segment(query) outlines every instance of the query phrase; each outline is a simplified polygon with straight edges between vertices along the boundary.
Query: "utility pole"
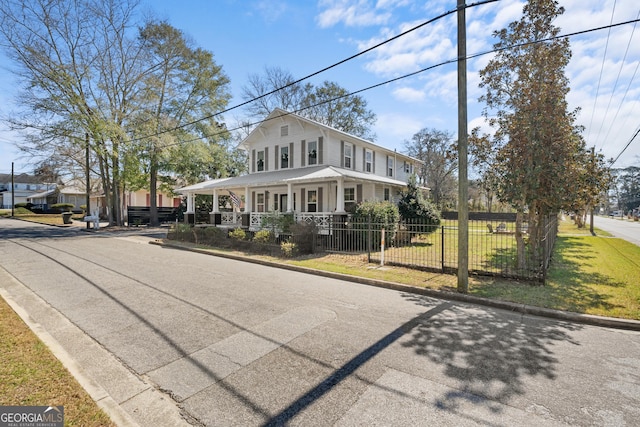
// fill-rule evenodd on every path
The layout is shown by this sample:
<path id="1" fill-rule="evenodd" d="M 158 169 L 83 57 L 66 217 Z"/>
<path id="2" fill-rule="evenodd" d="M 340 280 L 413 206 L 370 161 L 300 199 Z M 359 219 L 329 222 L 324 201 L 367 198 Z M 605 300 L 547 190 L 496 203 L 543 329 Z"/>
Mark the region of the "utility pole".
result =
<path id="1" fill-rule="evenodd" d="M 594 173 L 595 175 L 595 145 L 591 150 L 591 163 L 590 178 L 591 180 L 595 180 Z M 595 236 L 594 229 L 594 213 L 595 203 L 591 203 L 590 220 L 590 233 Z"/>
<path id="2" fill-rule="evenodd" d="M 458 41 L 458 156 L 459 185 L 458 198 L 458 278 L 457 291 L 463 293 L 468 293 L 468 174 L 467 121 L 467 81 L 466 58 L 466 7 L 465 0 L 458 0 L 457 9 Z"/>
<path id="3" fill-rule="evenodd" d="M 89 144 L 89 134 L 85 132 L 85 163 L 86 185 L 86 212 L 85 216 L 91 216 L 90 203 L 90 174 L 89 161 L 90 157 Z M 86 229 L 90 229 L 90 223 L 86 220 Z"/>
<path id="4" fill-rule="evenodd" d="M 11 167 L 11 217 L 14 217 L 15 199 L 15 190 L 14 169 L 14 162 L 12 162 Z"/>

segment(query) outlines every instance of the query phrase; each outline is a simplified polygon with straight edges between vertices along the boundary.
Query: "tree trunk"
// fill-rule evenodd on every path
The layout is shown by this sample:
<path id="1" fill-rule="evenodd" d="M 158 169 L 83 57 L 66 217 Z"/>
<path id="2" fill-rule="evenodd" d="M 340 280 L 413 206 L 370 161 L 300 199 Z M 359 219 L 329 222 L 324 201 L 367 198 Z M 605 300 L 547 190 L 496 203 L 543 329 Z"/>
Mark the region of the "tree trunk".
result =
<path id="1" fill-rule="evenodd" d="M 156 227 L 160 225 L 159 222 L 157 206 L 157 186 L 158 164 L 157 155 L 155 149 L 152 149 L 152 155 L 150 161 L 150 226 Z"/>
<path id="2" fill-rule="evenodd" d="M 526 265 L 526 248 L 522 228 L 524 213 L 522 208 L 518 208 L 516 214 L 516 229 L 515 234 L 517 247 L 517 270 L 523 270 Z"/>

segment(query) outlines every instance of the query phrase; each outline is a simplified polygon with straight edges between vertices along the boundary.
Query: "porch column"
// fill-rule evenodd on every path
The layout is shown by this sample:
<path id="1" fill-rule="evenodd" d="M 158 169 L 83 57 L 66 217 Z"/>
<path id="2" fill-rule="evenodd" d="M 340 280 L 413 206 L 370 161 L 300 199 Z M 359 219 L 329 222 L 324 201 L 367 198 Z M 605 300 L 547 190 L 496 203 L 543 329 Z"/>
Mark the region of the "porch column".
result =
<path id="1" fill-rule="evenodd" d="M 289 213 L 293 212 L 293 197 L 292 184 L 288 182 L 287 187 L 287 213 Z"/>
<path id="2" fill-rule="evenodd" d="M 195 205 L 195 195 L 192 193 L 188 193 L 187 196 L 187 213 L 194 213 Z"/>
<path id="3" fill-rule="evenodd" d="M 251 196 L 249 187 L 245 187 L 245 213 L 249 213 L 252 211 Z"/>
<path id="4" fill-rule="evenodd" d="M 213 192 L 213 196 L 212 209 L 211 213 L 218 213 L 219 211 L 219 205 L 218 194 L 217 189 L 214 189 Z"/>
<path id="5" fill-rule="evenodd" d="M 336 213 L 345 213 L 344 202 L 344 185 L 343 178 L 339 178 L 337 181 L 337 192 L 336 209 Z"/>

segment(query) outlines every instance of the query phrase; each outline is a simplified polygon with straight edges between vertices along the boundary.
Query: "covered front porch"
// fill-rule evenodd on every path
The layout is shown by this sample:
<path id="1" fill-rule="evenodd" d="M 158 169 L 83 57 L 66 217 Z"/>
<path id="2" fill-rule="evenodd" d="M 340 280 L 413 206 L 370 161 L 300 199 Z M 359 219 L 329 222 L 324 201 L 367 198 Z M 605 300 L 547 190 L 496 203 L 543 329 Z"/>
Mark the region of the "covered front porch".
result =
<path id="1" fill-rule="evenodd" d="M 321 166 L 253 174 L 207 181 L 182 188 L 177 191 L 185 195 L 187 200 L 187 210 L 185 214 L 185 222 L 195 225 L 201 223 L 230 228 L 244 228 L 250 231 L 259 231 L 269 219 L 281 215 L 291 215 L 296 223 L 314 224 L 322 235 L 330 233 L 331 224 L 336 221 L 344 222 L 348 212 L 363 200 L 392 200 L 406 184 L 391 179 L 328 166 Z M 204 218 L 196 214 L 196 195 L 207 195 L 212 197 L 212 209 Z"/>

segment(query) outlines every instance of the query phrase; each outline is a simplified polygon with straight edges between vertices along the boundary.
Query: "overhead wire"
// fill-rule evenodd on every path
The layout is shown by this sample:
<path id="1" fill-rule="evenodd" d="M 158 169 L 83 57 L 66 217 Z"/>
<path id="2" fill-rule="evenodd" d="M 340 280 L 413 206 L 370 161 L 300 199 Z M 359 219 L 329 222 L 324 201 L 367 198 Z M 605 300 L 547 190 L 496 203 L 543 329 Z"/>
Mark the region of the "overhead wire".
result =
<path id="1" fill-rule="evenodd" d="M 606 29 L 639 22 L 640 18 L 635 18 L 637 19 L 594 28 L 546 38 L 502 47 L 476 53 L 466 56 L 467 60 L 498 52 L 559 39 L 572 37 Z M 458 58 L 456 57 L 404 75 L 388 80 L 336 97 L 287 113 L 285 115 L 298 113 L 311 108 L 351 96 L 401 80 L 408 78 L 439 67 L 457 62 Z M 165 145 L 165 147 L 169 147 L 186 143 L 193 142 L 207 138 L 221 135 L 225 132 L 231 132 L 260 124 L 268 120 L 274 120 L 277 118 L 273 118 L 245 124 L 241 126 L 223 131 L 217 131 L 213 133 Z"/>
<path id="2" fill-rule="evenodd" d="M 610 36 L 611 32 L 611 27 L 609 29 L 606 40 L 600 72 L 594 100 L 594 103 L 587 139 L 589 139 L 591 132 L 597 104 L 597 100 L 599 95 L 600 86 L 604 69 Z M 611 15 L 610 24 L 613 23 L 614 16 L 616 4 L 616 0 L 614 2 Z"/>
<path id="3" fill-rule="evenodd" d="M 616 119 L 624 104 L 624 102 L 632 86 L 636 76 L 640 67 L 640 61 L 636 61 L 636 66 L 627 86 L 620 102 L 618 108 L 610 126 L 604 141 L 609 140 L 609 136 L 613 128 L 613 124 L 615 123 Z M 629 119 L 629 114 L 621 126 L 617 126 L 618 131 L 616 135 L 620 133 L 626 126 Z M 639 105 L 638 104 L 638 100 L 635 101 L 635 106 Z"/>
<path id="4" fill-rule="evenodd" d="M 313 77 L 345 63 L 374 50 L 384 45 L 445 17 L 457 12 L 458 8 L 443 13 L 394 36 L 335 63 L 285 85 L 226 109 L 190 122 L 186 123 L 152 134 L 131 139 L 127 142 L 134 142 L 140 140 L 154 137 L 181 129 L 229 112 L 271 95 L 289 87 L 293 86 Z M 475 7 L 499 1 L 500 0 L 483 0 L 465 6 L 465 8 Z"/>

